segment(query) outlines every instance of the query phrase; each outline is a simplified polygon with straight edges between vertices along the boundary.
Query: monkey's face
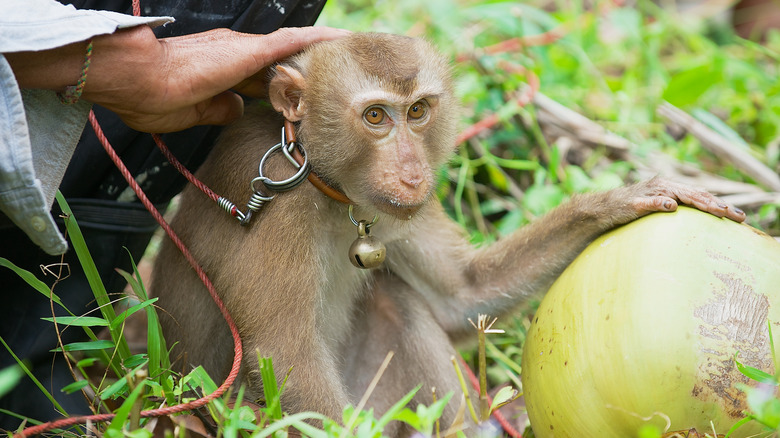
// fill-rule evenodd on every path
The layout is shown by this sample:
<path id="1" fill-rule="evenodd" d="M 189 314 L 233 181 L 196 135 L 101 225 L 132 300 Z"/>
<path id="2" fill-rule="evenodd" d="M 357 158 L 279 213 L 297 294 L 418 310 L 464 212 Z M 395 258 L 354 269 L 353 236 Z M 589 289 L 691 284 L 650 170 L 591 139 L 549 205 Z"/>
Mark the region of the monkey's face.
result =
<path id="1" fill-rule="evenodd" d="M 438 124 L 441 100 L 437 94 L 417 93 L 405 96 L 385 90 L 372 90 L 367 93 L 355 96 L 355 102 L 351 105 L 354 110 L 348 115 L 355 134 L 351 141 L 353 150 L 357 155 L 347 163 L 347 171 L 356 177 L 345 179 L 342 183 L 344 190 L 358 202 L 370 203 L 383 212 L 405 218 L 415 213 L 429 198 L 435 183 L 434 172 L 441 158 L 436 156 L 437 146 L 428 144 L 437 139 L 431 139 L 431 129 Z"/>
<path id="2" fill-rule="evenodd" d="M 277 109 L 294 104 L 295 110 L 288 113 L 300 120 L 300 137 L 305 146 L 314 170 L 322 177 L 343 191 L 355 204 L 369 206 L 402 219 L 409 219 L 430 199 L 435 186 L 435 172 L 449 157 L 453 151 L 457 113 L 448 64 L 430 45 L 421 40 L 386 34 L 354 34 L 346 38 L 313 46 L 294 61 L 300 77 L 287 81 L 295 85 L 295 94 L 288 87 L 282 94 L 289 97 L 285 105 L 273 103 Z M 282 73 L 290 77 L 295 76 L 284 67 Z M 272 104 L 275 95 L 272 79 Z"/>

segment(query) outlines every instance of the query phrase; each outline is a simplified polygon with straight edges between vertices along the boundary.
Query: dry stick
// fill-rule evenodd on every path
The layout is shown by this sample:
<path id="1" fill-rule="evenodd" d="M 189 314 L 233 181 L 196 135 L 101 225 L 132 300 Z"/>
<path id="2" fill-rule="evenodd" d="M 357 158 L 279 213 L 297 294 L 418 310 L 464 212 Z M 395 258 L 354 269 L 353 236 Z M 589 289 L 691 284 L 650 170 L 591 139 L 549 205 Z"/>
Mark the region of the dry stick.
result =
<path id="1" fill-rule="evenodd" d="M 354 426 L 355 421 L 357 421 L 359 415 L 367 403 L 370 396 L 376 387 L 394 355 L 394 351 L 390 350 L 387 354 L 385 358 L 376 373 L 355 409 L 351 417 L 340 435 L 340 437 L 346 436 L 345 434 L 349 433 Z"/>
<path id="2" fill-rule="evenodd" d="M 724 202 L 738 206 L 741 208 L 755 209 L 767 204 L 774 203 L 780 203 L 780 193 L 776 192 L 761 192 L 759 193 L 744 193 L 722 196 L 720 197 Z"/>
<path id="3" fill-rule="evenodd" d="M 716 195 L 747 194 L 766 193 L 763 189 L 753 184 L 732 180 L 706 172 L 690 164 L 681 162 L 669 156 L 659 152 L 652 152 L 645 159 L 647 165 L 638 166 L 637 170 L 642 178 L 648 178 L 658 174 L 673 175 L 675 180 L 688 185 L 702 188 Z"/>
<path id="4" fill-rule="evenodd" d="M 538 91 L 534 96 L 533 102 L 539 110 L 538 117 L 540 122 L 554 125 L 560 128 L 577 134 L 577 139 L 590 143 L 603 145 L 613 153 L 617 154 L 624 159 L 633 145 L 629 140 L 607 130 L 599 124 L 553 100 L 542 93 Z"/>
<path id="5" fill-rule="evenodd" d="M 737 168 L 765 187 L 775 191 L 780 191 L 780 176 L 760 161 L 741 148 L 737 147 L 718 133 L 697 120 L 693 116 L 669 103 L 665 102 L 658 107 L 657 112 L 671 123 L 681 127 L 699 139 L 703 147 L 709 150 L 721 159 L 730 162 Z"/>
<path id="6" fill-rule="evenodd" d="M 668 176 L 679 182 L 702 188 L 719 195 L 731 195 L 723 200 L 742 208 L 748 208 L 776 200 L 778 195 L 773 192 L 767 192 L 752 184 L 734 181 L 706 172 L 661 153 L 652 153 L 646 158 L 640 159 L 630 154 L 635 145 L 627 139 L 608 131 L 597 123 L 549 98 L 538 91 L 533 101 L 539 109 L 538 113 L 540 122 L 551 125 L 562 132 L 586 143 L 604 145 L 623 160 L 630 161 L 635 165 L 642 179 L 660 174 Z"/>

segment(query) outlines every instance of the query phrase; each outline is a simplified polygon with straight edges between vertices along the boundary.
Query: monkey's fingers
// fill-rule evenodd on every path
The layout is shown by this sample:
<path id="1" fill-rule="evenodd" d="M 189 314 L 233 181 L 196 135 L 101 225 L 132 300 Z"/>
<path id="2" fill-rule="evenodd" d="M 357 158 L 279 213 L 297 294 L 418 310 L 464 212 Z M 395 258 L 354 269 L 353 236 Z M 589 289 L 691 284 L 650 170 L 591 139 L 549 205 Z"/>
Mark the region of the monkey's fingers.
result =
<path id="1" fill-rule="evenodd" d="M 665 196 L 648 196 L 646 197 L 637 197 L 632 200 L 632 205 L 635 210 L 640 216 L 654 212 L 672 212 L 676 210 L 678 206 L 677 202 L 672 198 Z"/>
<path id="2" fill-rule="evenodd" d="M 736 222 L 743 222 L 746 218 L 745 213 L 738 208 L 729 205 L 717 197 L 707 192 L 685 188 L 674 192 L 679 201 L 687 205 L 691 206 L 719 217 L 726 217 Z"/>

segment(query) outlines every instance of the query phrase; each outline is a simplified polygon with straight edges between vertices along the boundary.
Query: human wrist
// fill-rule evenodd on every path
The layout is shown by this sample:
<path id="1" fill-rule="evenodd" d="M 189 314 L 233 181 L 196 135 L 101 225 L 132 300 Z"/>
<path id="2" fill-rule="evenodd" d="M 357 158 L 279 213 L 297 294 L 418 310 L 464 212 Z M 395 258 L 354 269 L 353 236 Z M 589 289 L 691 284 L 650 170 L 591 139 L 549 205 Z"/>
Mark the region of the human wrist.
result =
<path id="1" fill-rule="evenodd" d="M 77 82 L 81 74 L 84 58 L 85 42 L 79 42 L 52 49 L 35 52 L 31 51 L 7 53 L 3 54 L 10 65 L 19 84 L 20 88 L 43 89 L 58 91 L 64 91 L 66 86 L 73 85 Z"/>
<path id="2" fill-rule="evenodd" d="M 79 101 L 85 85 L 91 62 L 93 47 L 93 43 L 90 39 L 87 43 L 87 45 L 80 77 L 75 85 L 67 86 L 63 92 L 58 92 L 57 94 L 61 102 L 65 104 L 74 104 Z"/>
<path id="3" fill-rule="evenodd" d="M 82 99 L 113 109 L 114 106 L 136 101 L 144 90 L 153 86 L 159 70 L 159 44 L 152 30 L 147 26 L 138 26 L 119 30 L 112 34 L 96 36 L 93 40 L 93 56 L 89 71 L 89 77 L 82 94 Z"/>

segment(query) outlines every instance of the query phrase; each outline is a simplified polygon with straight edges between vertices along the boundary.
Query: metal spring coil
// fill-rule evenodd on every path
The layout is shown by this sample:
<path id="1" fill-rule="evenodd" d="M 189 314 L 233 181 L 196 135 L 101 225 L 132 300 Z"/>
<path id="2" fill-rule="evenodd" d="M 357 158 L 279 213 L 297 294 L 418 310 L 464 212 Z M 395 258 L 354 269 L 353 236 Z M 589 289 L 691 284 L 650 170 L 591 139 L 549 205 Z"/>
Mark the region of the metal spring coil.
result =
<path id="1" fill-rule="evenodd" d="M 237 218 L 240 222 L 244 220 L 244 214 L 230 201 L 226 198 L 222 197 L 218 197 L 217 204 L 232 216 Z"/>
<path id="2" fill-rule="evenodd" d="M 263 195 L 259 192 L 255 191 L 251 196 L 247 204 L 247 208 L 252 211 L 255 212 L 259 211 L 265 203 L 273 199 L 273 196 L 269 197 Z"/>

